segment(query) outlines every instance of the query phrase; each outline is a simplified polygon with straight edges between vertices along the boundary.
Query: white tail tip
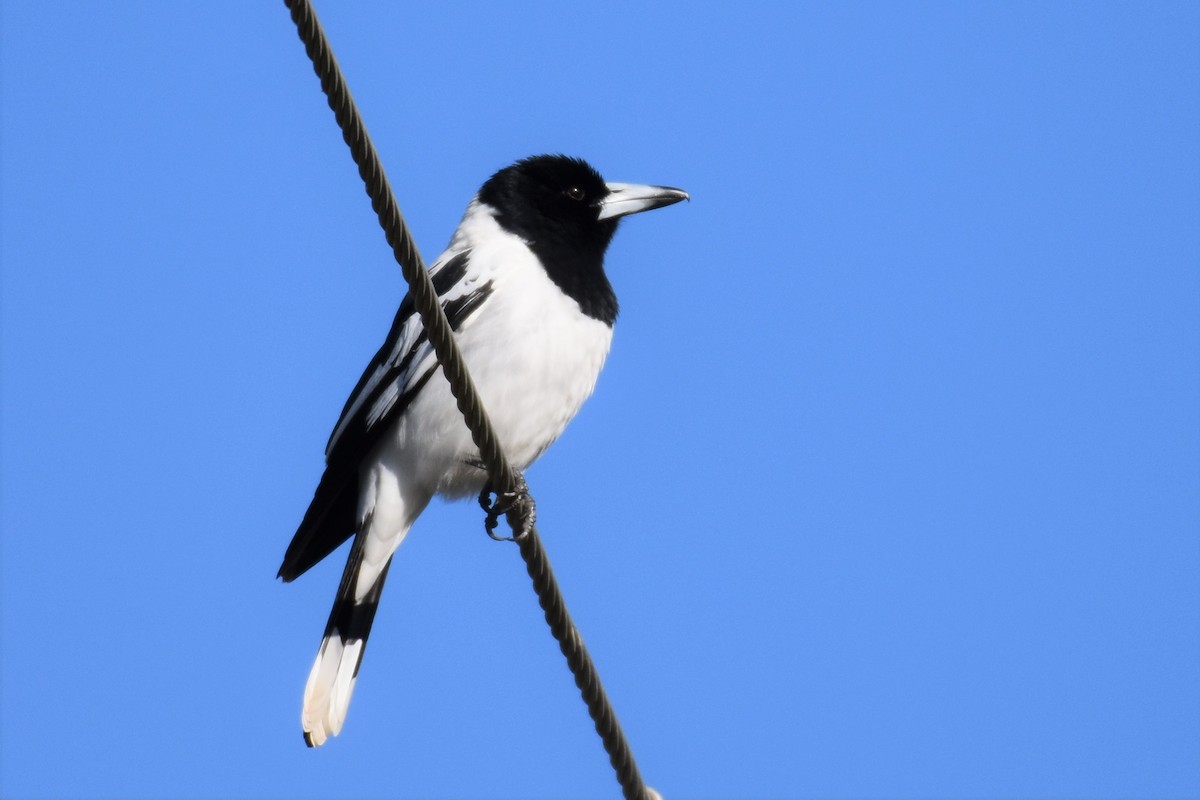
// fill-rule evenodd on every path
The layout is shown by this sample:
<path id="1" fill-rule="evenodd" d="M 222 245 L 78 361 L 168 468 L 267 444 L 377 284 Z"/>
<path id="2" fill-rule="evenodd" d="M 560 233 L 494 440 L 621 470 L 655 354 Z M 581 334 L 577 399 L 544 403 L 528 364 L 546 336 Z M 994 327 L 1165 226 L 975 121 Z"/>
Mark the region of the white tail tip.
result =
<path id="1" fill-rule="evenodd" d="M 311 747 L 321 746 L 329 737 L 338 735 L 345 721 L 355 682 L 355 673 L 362 654 L 363 640 L 343 642 L 337 630 L 333 630 L 322 642 L 308 679 L 305 689 L 301 720 L 306 742 Z"/>

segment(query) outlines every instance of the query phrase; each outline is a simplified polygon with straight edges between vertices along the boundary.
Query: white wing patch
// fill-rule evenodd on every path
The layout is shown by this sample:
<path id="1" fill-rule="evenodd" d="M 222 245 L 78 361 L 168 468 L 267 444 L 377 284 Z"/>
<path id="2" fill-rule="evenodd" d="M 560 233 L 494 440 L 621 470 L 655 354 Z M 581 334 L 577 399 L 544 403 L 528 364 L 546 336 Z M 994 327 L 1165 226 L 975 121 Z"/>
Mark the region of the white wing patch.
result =
<path id="1" fill-rule="evenodd" d="M 398 400 L 411 391 L 436 364 L 436 356 L 425 334 L 422 322 L 412 305 L 411 299 L 406 297 L 393 325 L 400 325 L 399 332 L 394 326 L 385 345 L 388 351 L 381 350 L 336 425 L 326 449 L 327 460 L 350 425 L 362 415 L 365 429 L 369 430 L 388 417 Z M 468 249 L 445 252 L 430 269 L 430 274 L 444 309 L 453 306 L 457 301 L 461 302 L 479 288 L 482 276 L 473 274 Z"/>

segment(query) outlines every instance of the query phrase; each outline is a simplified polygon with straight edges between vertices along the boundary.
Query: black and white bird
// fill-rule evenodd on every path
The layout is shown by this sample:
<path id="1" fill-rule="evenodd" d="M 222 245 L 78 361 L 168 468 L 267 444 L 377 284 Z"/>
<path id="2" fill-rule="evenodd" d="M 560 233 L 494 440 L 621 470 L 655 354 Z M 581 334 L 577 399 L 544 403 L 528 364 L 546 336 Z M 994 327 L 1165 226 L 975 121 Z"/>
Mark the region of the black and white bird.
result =
<path id="1" fill-rule="evenodd" d="M 516 469 L 524 470 L 558 437 L 592 391 L 610 347 L 618 303 L 602 264 L 620 217 L 686 200 L 688 193 L 669 187 L 605 182 L 585 160 L 545 154 L 523 160 L 494 174 L 473 198 L 448 247 L 430 269 L 431 278 L 505 454 Z M 286 583 L 294 580 L 352 536 L 354 540 L 319 650 L 305 688 L 301 721 L 308 746 L 319 746 L 343 727 L 366 643 L 393 555 L 434 494 L 454 499 L 479 494 L 487 477 L 410 297 L 403 298 L 388 336 L 351 393 L 326 447 L 326 467 L 312 501 L 284 557 L 279 575 Z"/>

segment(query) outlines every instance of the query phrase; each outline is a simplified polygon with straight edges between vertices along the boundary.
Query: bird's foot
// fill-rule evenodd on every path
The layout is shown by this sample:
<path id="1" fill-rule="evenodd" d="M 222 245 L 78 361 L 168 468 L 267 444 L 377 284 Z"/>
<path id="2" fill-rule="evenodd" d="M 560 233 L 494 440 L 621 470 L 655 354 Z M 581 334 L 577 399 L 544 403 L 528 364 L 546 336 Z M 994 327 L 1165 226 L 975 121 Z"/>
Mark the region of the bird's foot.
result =
<path id="1" fill-rule="evenodd" d="M 486 514 L 485 523 L 485 530 L 490 538 L 499 541 L 517 541 L 526 536 L 534 526 L 536 515 L 536 505 L 521 474 L 517 472 L 515 489 L 508 492 L 494 492 L 490 480 L 486 483 L 479 496 L 479 504 Z M 510 524 L 515 531 L 512 537 L 500 536 L 495 533 L 501 516 L 507 516 Z M 496 497 L 495 502 L 490 498 L 494 493 Z"/>

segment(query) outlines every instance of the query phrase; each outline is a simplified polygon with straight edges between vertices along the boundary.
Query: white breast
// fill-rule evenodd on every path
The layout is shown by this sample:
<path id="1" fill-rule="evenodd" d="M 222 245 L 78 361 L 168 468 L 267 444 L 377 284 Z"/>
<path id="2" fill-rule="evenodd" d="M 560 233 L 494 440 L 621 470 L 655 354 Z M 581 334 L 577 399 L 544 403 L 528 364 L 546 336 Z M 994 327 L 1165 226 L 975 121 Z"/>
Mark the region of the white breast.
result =
<path id="1" fill-rule="evenodd" d="M 612 327 L 585 315 L 550 279 L 526 245 L 511 236 L 496 235 L 501 230 L 484 207 L 472 205 L 451 247 L 471 247 L 471 274 L 481 283 L 492 281 L 492 294 L 457 332 L 459 346 L 508 459 L 516 469 L 524 470 L 559 436 L 593 390 L 611 344 Z M 474 494 L 483 486 L 484 473 L 466 462 L 479 457 L 443 376 L 435 375 L 403 416 L 392 442 L 408 455 L 421 454 L 420 474 L 436 475 L 429 460 L 442 463 L 441 479 L 433 490 L 452 497 Z"/>

